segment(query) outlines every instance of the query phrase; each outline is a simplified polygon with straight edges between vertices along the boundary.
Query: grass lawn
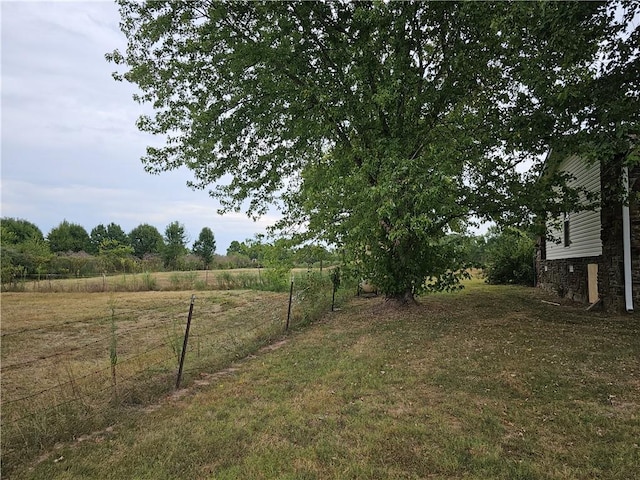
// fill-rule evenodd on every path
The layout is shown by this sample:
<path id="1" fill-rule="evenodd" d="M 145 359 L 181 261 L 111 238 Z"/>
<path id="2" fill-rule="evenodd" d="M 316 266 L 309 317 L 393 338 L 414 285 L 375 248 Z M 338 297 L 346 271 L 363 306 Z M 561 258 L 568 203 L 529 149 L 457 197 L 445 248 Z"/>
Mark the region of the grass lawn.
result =
<path id="1" fill-rule="evenodd" d="M 421 305 L 404 310 L 393 309 L 380 298 L 359 298 L 315 324 L 289 334 L 284 340 L 220 373 L 204 372 L 193 387 L 170 396 L 151 408 L 133 410 L 109 428 L 48 451 L 39 460 L 15 470 L 10 478 L 287 479 L 457 478 L 480 479 L 539 479 L 637 479 L 640 471 L 640 317 L 586 313 L 581 306 L 543 304 L 544 294 L 534 289 L 515 287 L 489 287 L 476 282 L 460 293 L 422 297 Z"/>

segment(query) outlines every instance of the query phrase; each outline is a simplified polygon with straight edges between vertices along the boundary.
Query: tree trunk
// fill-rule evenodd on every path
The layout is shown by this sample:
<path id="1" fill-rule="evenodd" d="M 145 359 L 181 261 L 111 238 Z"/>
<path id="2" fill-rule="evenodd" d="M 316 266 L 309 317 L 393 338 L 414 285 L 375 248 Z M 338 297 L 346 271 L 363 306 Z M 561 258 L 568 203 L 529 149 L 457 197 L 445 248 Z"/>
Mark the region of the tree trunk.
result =
<path id="1" fill-rule="evenodd" d="M 406 306 L 417 305 L 418 303 L 411 288 L 409 288 L 402 293 L 390 294 L 386 295 L 386 302 L 392 302 L 396 304 L 401 307 Z"/>

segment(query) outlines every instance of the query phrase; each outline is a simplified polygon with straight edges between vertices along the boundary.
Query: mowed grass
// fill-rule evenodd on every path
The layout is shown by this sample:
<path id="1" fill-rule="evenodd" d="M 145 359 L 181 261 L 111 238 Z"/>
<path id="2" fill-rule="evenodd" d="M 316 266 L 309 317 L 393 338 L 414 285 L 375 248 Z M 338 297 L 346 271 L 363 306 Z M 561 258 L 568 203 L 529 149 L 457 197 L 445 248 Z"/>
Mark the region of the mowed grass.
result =
<path id="1" fill-rule="evenodd" d="M 293 333 L 270 350 L 248 358 L 149 409 L 76 442 L 61 444 L 37 461 L 15 470 L 11 478 L 287 479 L 370 478 L 517 479 L 634 479 L 640 470 L 640 324 L 638 316 L 587 314 L 581 306 L 544 304 L 541 300 L 552 300 L 537 290 L 517 287 L 490 287 L 475 281 L 464 292 L 424 297 L 419 306 L 397 310 L 379 298 L 360 298 L 317 323 Z"/>
<path id="2" fill-rule="evenodd" d="M 111 364 L 110 351 L 113 327 L 116 341 L 116 352 L 122 364 L 129 355 L 145 353 L 151 348 L 163 343 L 166 348 L 157 353 L 162 357 L 178 356 L 176 350 L 180 351 L 192 294 L 183 292 L 138 292 L 109 294 L 56 294 L 2 293 L 2 376 L 3 398 L 17 398 L 58 383 L 43 366 L 57 368 L 64 363 L 68 372 L 83 374 Z M 261 325 L 284 322 L 287 305 L 286 295 L 269 292 L 243 291 L 216 291 L 212 292 L 198 292 L 195 296 L 191 335 L 194 342 L 202 335 L 230 338 L 241 336 Z"/>
<path id="3" fill-rule="evenodd" d="M 2 327 L 1 373 L 2 377 L 2 466 L 4 475 L 55 442 L 75 438 L 107 425 L 126 412 L 127 407 L 143 407 L 171 390 L 175 382 L 191 296 L 190 292 L 83 293 L 23 293 L 2 293 L 1 299 Z M 196 292 L 183 383 L 189 385 L 201 372 L 219 369 L 282 333 L 287 311 L 287 294 L 237 290 Z"/>

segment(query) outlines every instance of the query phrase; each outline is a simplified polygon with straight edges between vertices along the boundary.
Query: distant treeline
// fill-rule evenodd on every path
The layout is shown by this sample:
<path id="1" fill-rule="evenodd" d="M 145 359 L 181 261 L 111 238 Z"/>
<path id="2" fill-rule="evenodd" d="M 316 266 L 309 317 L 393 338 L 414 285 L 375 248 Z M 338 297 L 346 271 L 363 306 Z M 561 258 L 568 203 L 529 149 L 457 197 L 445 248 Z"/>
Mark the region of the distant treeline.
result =
<path id="1" fill-rule="evenodd" d="M 23 219 L 1 218 L 0 225 L 1 280 L 3 288 L 28 279 L 41 279 L 46 276 L 83 277 L 105 274 L 187 270 L 263 267 L 284 268 L 322 266 L 348 262 L 343 252 L 333 251 L 322 245 L 315 244 L 295 245 L 282 238 L 267 243 L 263 234 L 243 241 L 232 241 L 225 255 L 217 254 L 214 234 L 210 228 L 204 227 L 191 248 L 186 247 L 188 240 L 183 223 L 175 221 L 167 225 L 163 235 L 153 225 L 141 224 L 127 233 L 117 224 L 98 225 L 89 232 L 82 226 L 64 220 L 45 236 L 35 224 Z M 484 269 L 488 283 L 509 283 L 532 284 L 534 280 L 534 261 L 535 243 L 532 234 L 511 228 L 501 230 L 491 227 L 486 235 L 470 235 L 452 234 L 448 237 L 459 243 L 468 267 Z"/>
<path id="2" fill-rule="evenodd" d="M 166 226 L 163 236 L 153 225 L 141 224 L 127 233 L 117 224 L 98 225 L 89 232 L 82 226 L 64 220 L 46 235 L 33 223 L 22 219 L 2 218 L 0 238 L 2 271 L 2 284 L 6 285 L 26 279 L 42 278 L 47 275 L 79 277 L 126 272 L 162 271 L 243 268 L 269 266 L 310 266 L 338 262 L 338 256 L 323 246 L 309 245 L 294 247 L 282 239 L 268 243 L 262 234 L 241 242 L 233 240 L 225 255 L 216 254 L 216 244 L 214 234 L 210 228 L 204 227 L 191 248 L 187 247 L 188 239 L 183 225 L 178 220 Z"/>

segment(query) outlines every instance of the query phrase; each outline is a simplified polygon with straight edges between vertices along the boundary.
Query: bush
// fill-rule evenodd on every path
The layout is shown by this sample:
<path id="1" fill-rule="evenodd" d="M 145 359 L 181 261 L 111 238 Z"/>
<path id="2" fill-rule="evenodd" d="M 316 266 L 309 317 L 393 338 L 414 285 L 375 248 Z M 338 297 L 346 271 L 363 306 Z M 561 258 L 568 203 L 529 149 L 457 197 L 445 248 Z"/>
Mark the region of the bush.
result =
<path id="1" fill-rule="evenodd" d="M 218 255 L 214 255 L 214 259 L 212 263 L 212 269 L 216 269 L 220 270 L 224 269 L 247 268 L 254 268 L 258 266 L 255 262 L 252 262 L 250 258 L 246 256 L 238 254 L 232 254 L 226 256 Z"/>
<path id="2" fill-rule="evenodd" d="M 180 271 L 191 271 L 203 269 L 204 266 L 201 258 L 196 255 L 191 254 L 187 254 L 182 256 L 177 259 L 176 269 Z"/>
<path id="3" fill-rule="evenodd" d="M 262 284 L 259 289 L 263 290 L 278 292 L 284 292 L 288 291 L 290 278 L 290 269 L 286 267 L 280 266 L 279 267 L 263 269 L 262 277 Z"/>
<path id="4" fill-rule="evenodd" d="M 535 242 L 526 232 L 513 228 L 507 228 L 488 240 L 486 253 L 487 259 L 487 265 L 485 271 L 487 282 L 491 284 L 511 284 L 534 285 L 534 266 Z"/>
<path id="5" fill-rule="evenodd" d="M 138 269 L 141 271 L 158 272 L 163 270 L 163 262 L 161 256 L 154 254 L 145 254 L 139 262 Z"/>

